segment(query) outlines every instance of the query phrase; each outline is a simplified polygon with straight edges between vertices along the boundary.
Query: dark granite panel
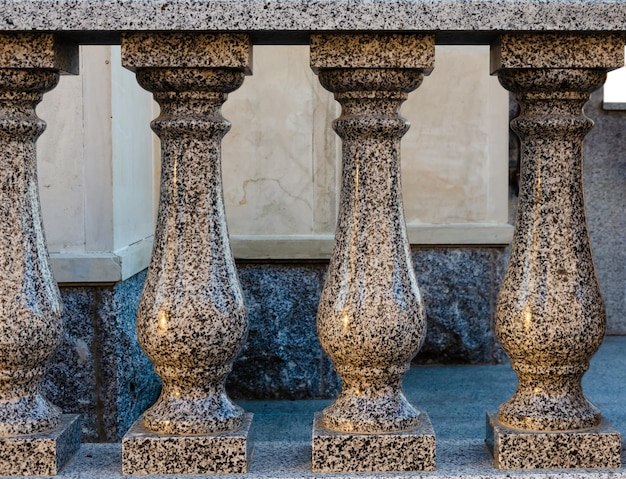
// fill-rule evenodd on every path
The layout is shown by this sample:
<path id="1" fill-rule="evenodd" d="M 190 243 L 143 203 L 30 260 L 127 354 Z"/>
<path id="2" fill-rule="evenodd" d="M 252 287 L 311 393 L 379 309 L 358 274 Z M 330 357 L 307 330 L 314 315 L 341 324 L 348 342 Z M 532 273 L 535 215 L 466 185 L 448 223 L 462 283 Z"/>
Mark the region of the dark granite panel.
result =
<path id="1" fill-rule="evenodd" d="M 244 295 L 250 323 L 248 340 L 235 363 L 234 369 L 227 382 L 227 390 L 234 398 L 247 399 L 259 398 L 270 399 L 294 399 L 326 397 L 336 391 L 337 380 L 328 374 L 329 360 L 322 360 L 322 351 L 316 335 L 316 316 L 322 278 L 326 265 L 322 263 L 305 264 L 239 264 L 239 276 Z"/>
<path id="2" fill-rule="evenodd" d="M 64 304 L 65 336 L 43 385 L 44 394 L 67 413 L 83 414 L 83 441 L 118 441 L 143 410 L 155 401 L 159 390 L 159 383 L 150 363 L 137 344 L 135 328 L 135 314 L 145 276 L 145 271 L 114 286 L 82 287 L 61 287 Z M 326 262 L 301 262 L 297 263 L 240 263 L 238 268 L 250 321 L 250 334 L 227 382 L 227 390 L 235 399 L 295 399 L 336 397 L 340 389 L 340 382 L 329 359 L 320 346 L 316 332 L 317 308 L 327 266 Z M 472 364 L 501 362 L 503 357 L 492 331 L 493 307 L 506 261 L 505 250 L 497 248 L 415 248 L 413 258 L 428 317 L 428 332 L 425 344 L 415 361 L 419 363 L 457 363 Z"/>
<path id="3" fill-rule="evenodd" d="M 137 343 L 135 328 L 135 315 L 145 276 L 145 271 L 113 286 L 73 287 L 62 286 L 60 290 L 64 305 L 65 332 L 63 342 L 52 359 L 51 365 L 42 385 L 44 394 L 67 413 L 77 413 L 82 415 L 82 425 L 83 441 L 118 441 L 135 420 L 156 398 L 160 389 L 160 384 L 149 361 Z"/>
<path id="4" fill-rule="evenodd" d="M 98 314 L 98 328 L 99 340 L 98 345 L 100 386 L 99 391 L 99 400 L 101 404 L 102 431 L 99 439 L 106 441 L 119 441 L 140 414 L 157 399 L 160 389 L 160 382 L 154 371 L 151 363 L 138 345 L 135 323 L 138 303 L 146 276 L 144 271 L 112 287 L 100 290 Z"/>
<path id="5" fill-rule="evenodd" d="M 82 430 L 83 440 L 96 440 L 98 436 L 96 395 L 97 383 L 95 358 L 93 353 L 94 335 L 93 320 L 96 309 L 96 301 L 93 289 L 78 287 L 64 287 L 60 289 L 64 309 L 63 313 L 64 333 L 62 342 L 55 354 L 51 359 L 49 369 L 42 382 L 42 390 L 44 394 L 52 403 L 61 407 L 64 413 L 76 413 L 82 415 Z"/>
<path id="6" fill-rule="evenodd" d="M 414 248 L 413 253 L 414 267 L 425 305 L 428 324 L 426 342 L 414 360 L 417 364 L 447 364 L 460 363 L 465 364 L 498 363 L 503 361 L 502 351 L 496 343 L 493 331 L 493 317 L 495 301 L 504 270 L 505 255 L 503 248 Z"/>

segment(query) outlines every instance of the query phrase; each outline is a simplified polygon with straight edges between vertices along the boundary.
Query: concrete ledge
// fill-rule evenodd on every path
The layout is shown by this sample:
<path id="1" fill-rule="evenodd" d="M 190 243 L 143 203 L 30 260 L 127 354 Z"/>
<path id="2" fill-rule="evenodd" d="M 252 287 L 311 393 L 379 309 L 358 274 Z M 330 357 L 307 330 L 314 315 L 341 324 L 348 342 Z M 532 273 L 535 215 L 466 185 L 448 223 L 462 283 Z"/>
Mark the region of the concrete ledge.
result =
<path id="1" fill-rule="evenodd" d="M 114 252 L 90 253 L 50 253 L 50 262 L 57 283 L 113 283 L 125 280 L 149 266 L 153 243 L 153 236 Z M 276 236 L 255 235 L 251 236 L 233 235 L 230 240 L 234 256 L 238 259 L 330 259 L 334 245 L 334 235 L 298 235 Z M 407 227 L 407 233 L 411 244 L 419 246 L 459 246 L 506 246 L 512 241 L 513 226 L 506 224 L 457 224 L 435 225 L 427 224 Z"/>

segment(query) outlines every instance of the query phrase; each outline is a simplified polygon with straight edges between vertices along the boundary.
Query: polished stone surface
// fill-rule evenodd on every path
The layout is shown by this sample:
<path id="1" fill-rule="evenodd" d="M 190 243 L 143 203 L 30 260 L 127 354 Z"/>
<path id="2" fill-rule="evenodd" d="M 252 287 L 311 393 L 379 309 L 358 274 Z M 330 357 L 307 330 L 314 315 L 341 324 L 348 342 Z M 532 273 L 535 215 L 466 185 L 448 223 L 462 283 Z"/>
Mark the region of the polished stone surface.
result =
<path id="1" fill-rule="evenodd" d="M 211 0 L 199 1 L 179 0 L 137 0 L 130 2 L 91 0 L 76 1 L 68 0 L 15 0 L 0 4 L 0 16 L 5 19 L 2 25 L 3 30 L 41 30 L 94 31 L 106 38 L 106 31 L 126 31 L 209 30 L 247 32 L 258 31 L 258 38 L 269 41 L 276 30 L 290 30 L 285 39 L 305 44 L 308 31 L 377 31 L 386 30 L 455 32 L 454 38 L 468 38 L 467 32 L 474 32 L 473 38 L 485 41 L 485 36 L 476 35 L 477 31 L 498 32 L 506 28 L 512 31 L 552 31 L 577 30 L 590 31 L 607 30 L 622 31 L 626 22 L 626 2 L 607 0 L 544 1 L 540 0 L 479 0 L 452 2 L 443 0 L 415 1 L 396 0 L 383 2 L 372 0 L 355 2 L 266 0 L 262 2 Z M 299 30 L 303 35 L 294 35 Z"/>
<path id="2" fill-rule="evenodd" d="M 232 253 L 229 245 L 221 182 L 221 140 L 231 125 L 222 117 L 220 109 L 228 94 L 242 84 L 245 72 L 249 72 L 250 44 L 246 35 L 190 35 L 176 34 L 125 34 L 122 40 L 122 65 L 136 70 L 138 83 L 152 94 L 161 107 L 160 116 L 150 124 L 161 140 L 162 159 L 161 192 L 153 253 L 137 314 L 137 334 L 141 346 L 153 363 L 163 383 L 160 398 L 143 415 L 143 425 L 150 431 L 163 434 L 206 434 L 230 431 L 241 427 L 244 413 L 225 393 L 224 383 L 247 337 L 248 319 Z M 215 63 L 209 68 L 188 56 L 188 52 L 204 53 Z"/>
<path id="3" fill-rule="evenodd" d="M 360 434 L 348 433 L 326 429 L 322 424 L 322 414 L 318 412 L 314 416 L 312 450 L 312 471 L 320 473 L 353 472 L 396 472 L 419 471 L 434 471 L 436 466 L 436 442 L 435 433 L 427 414 L 423 412 L 419 416 L 420 421 L 417 427 L 403 431 L 384 434 Z"/>
<path id="4" fill-rule="evenodd" d="M 232 34 L 228 35 L 201 33 L 184 33 L 180 32 L 170 33 L 147 33 L 138 32 L 130 34 L 125 34 L 122 39 L 123 49 L 123 57 L 122 62 L 124 66 L 134 71 L 145 68 L 164 68 L 168 67 L 187 68 L 230 68 L 251 74 L 252 62 L 252 49 L 247 35 Z"/>
<path id="5" fill-rule="evenodd" d="M 241 474 L 247 472 L 252 456 L 252 430 L 253 414 L 246 413 L 240 428 L 232 431 L 215 434 L 197 435 L 178 435 L 156 434 L 145 429 L 141 419 L 137 421 L 122 440 L 122 473 L 126 475 L 196 474 Z"/>
<path id="6" fill-rule="evenodd" d="M 226 383 L 227 390 L 234 398 L 249 399 L 309 399 L 335 396 L 339 389 L 339 381 L 327 356 L 322 350 L 315 332 L 315 319 L 325 272 L 326 264 L 320 263 L 269 264 L 265 263 L 238 263 L 238 272 L 250 321 L 248 339 L 237 359 Z"/>
<path id="7" fill-rule="evenodd" d="M 321 345 L 330 357 L 342 381 L 342 389 L 338 398 L 322 412 L 322 424 L 326 428 L 349 433 L 380 433 L 414 429 L 419 423 L 419 412 L 406 400 L 401 388 L 402 377 L 410 366 L 410 362 L 424 342 L 426 323 L 423 303 L 414 273 L 403 213 L 400 183 L 400 139 L 408 129 L 408 122 L 399 115 L 399 107 L 434 65 L 434 37 L 430 35 L 409 35 L 363 34 L 354 36 L 330 35 L 313 35 L 311 39 L 311 64 L 323 87 L 332 92 L 342 107 L 342 114 L 334 123 L 334 129 L 342 139 L 342 184 L 335 246 L 320 299 L 317 320 L 317 330 Z M 389 56 L 388 51 L 399 45 L 408 45 Z"/>
<path id="8" fill-rule="evenodd" d="M 482 364 L 499 363 L 504 360 L 503 350 L 496 340 L 493 328 L 493 320 L 496 300 L 506 265 L 506 256 L 504 248 L 413 248 L 412 255 L 417 279 L 426 305 L 427 327 L 426 338 L 424 344 L 414 359 L 412 364 Z"/>
<path id="9" fill-rule="evenodd" d="M 38 191 L 36 141 L 45 129 L 45 122 L 36 116 L 35 108 L 45 93 L 57 84 L 62 69 L 71 69 L 72 59 L 78 51 L 74 47 L 59 45 L 50 34 L 0 35 L 0 159 L 3 167 L 0 171 L 0 256 L 0 315 L 2 319 L 0 341 L 0 436 L 6 437 L 42 433 L 55 429 L 60 425 L 61 410 L 49 402 L 41 393 L 40 383 L 52 356 L 61 341 L 63 330 L 61 297 L 50 267 L 42 222 Z"/>
<path id="10" fill-rule="evenodd" d="M 43 69 L 60 71 L 76 75 L 79 71 L 79 53 L 77 44 L 61 40 L 50 33 L 32 33 L 6 34 L 0 35 L 0 64 L 5 68 Z"/>
<path id="11" fill-rule="evenodd" d="M 492 410 L 515 390 L 516 378 L 514 372 L 506 365 L 491 366 L 422 366 L 412 368 L 405 377 L 404 386 L 408 398 L 426 408 L 437 432 L 437 468 L 436 472 L 404 473 L 398 475 L 407 478 L 456 479 L 467 477 L 482 479 L 492 478 L 563 479 L 626 479 L 626 469 L 608 470 L 581 470 L 519 471 L 497 469 L 484 442 L 485 422 L 485 410 Z M 246 477 L 253 479 L 262 478 L 319 478 L 321 474 L 311 472 L 311 423 L 314 413 L 322 409 L 329 401 L 287 401 L 251 401 L 242 403 L 245 409 L 254 413 L 255 454 Z M 622 392 L 626 379 L 626 337 L 607 337 L 597 354 L 592 358 L 589 372 L 583 380 L 587 394 L 598 405 L 618 430 L 626 430 L 626 412 Z M 121 448 L 119 444 L 83 444 L 76 456 L 61 473 L 61 477 L 80 479 L 121 478 Z M 390 477 L 391 474 L 357 473 L 362 478 Z M 332 478 L 355 478 L 355 473 L 333 473 Z"/>
<path id="12" fill-rule="evenodd" d="M 624 41 L 622 35 L 605 33 L 583 34 L 574 32 L 572 33 L 507 33 L 500 35 L 491 48 L 491 69 L 492 73 L 505 69 L 524 69 L 603 68 L 611 69 L 624 65 Z"/>
<path id="13" fill-rule="evenodd" d="M 495 464 L 499 469 L 564 469 L 619 468 L 621 464 L 621 435 L 605 418 L 596 428 L 573 431 L 530 431 L 511 428 L 499 423 L 496 412 L 488 412 L 487 417 L 487 435 L 486 442 L 494 458 Z"/>
<path id="14" fill-rule="evenodd" d="M 51 365 L 42 382 L 43 394 L 66 412 L 81 413 L 84 441 L 119 441 L 138 416 L 157 399 L 161 384 L 150 362 L 138 345 L 135 328 L 136 311 L 145 278 L 145 272 L 112 286 L 60 286 L 64 308 L 63 319 L 66 326 L 63 341 L 51 361 Z M 291 399 L 319 399 L 336 397 L 340 389 L 340 382 L 327 355 L 323 351 L 316 336 L 315 317 L 327 265 L 324 261 L 277 264 L 240 262 L 238 271 L 250 320 L 249 337 L 226 383 L 227 392 L 236 400 Z M 495 339 L 491 326 L 496 295 L 505 261 L 504 250 L 496 248 L 413 248 L 412 255 L 422 294 L 429 306 L 427 310 L 427 333 L 424 345 L 412 364 L 487 364 L 501 362 L 503 354 Z"/>
<path id="15" fill-rule="evenodd" d="M 393 475 L 389 473 L 373 473 L 369 472 L 320 474 L 311 471 L 311 452 L 310 443 L 285 441 L 257 442 L 249 473 L 237 477 L 252 479 L 319 479 L 323 477 L 338 479 L 370 479 L 397 477 L 405 479 L 458 479 L 464 477 L 479 479 L 622 479 L 626 478 L 626 471 L 622 468 L 617 470 L 593 469 L 580 469 L 541 471 L 525 471 L 500 470 L 495 467 L 487 448 L 482 441 L 466 439 L 439 441 L 437 454 L 438 458 L 436 471 L 412 472 L 405 472 Z M 121 448 L 119 444 L 84 444 L 74 460 L 61 472 L 59 477 L 71 479 L 120 479 L 128 476 L 122 476 L 120 467 L 121 457 Z M 214 478 L 232 478 L 234 475 L 215 475 Z M 145 478 L 163 478 L 163 475 L 152 475 Z M 179 474 L 168 477 L 185 477 Z"/>
<path id="16" fill-rule="evenodd" d="M 419 69 L 426 75 L 431 73 L 435 62 L 435 37 L 430 34 L 413 34 L 409 35 L 388 33 L 384 34 L 363 34 L 349 35 L 338 33 L 336 34 L 312 35 L 310 46 L 310 65 L 314 72 L 318 73 L 324 69 L 347 68 L 388 68 Z"/>
<path id="17" fill-rule="evenodd" d="M 0 476 L 48 476 L 57 475 L 78 450 L 81 444 L 81 438 L 80 415 L 60 415 L 59 425 L 54 429 L 36 434 L 13 436 L 0 436 Z"/>
<path id="18" fill-rule="evenodd" d="M 492 47 L 492 68 L 505 88 L 514 93 L 521 106 L 521 114 L 510 123 L 522 142 L 520 192 L 515 232 L 509 262 L 498 298 L 495 318 L 496 334 L 520 380 L 514 396 L 498 408 L 498 420 L 503 424 L 514 428 L 538 431 L 564 431 L 598 427 L 601 411 L 582 394 L 581 380 L 591 358 L 601 343 L 605 330 L 604 304 L 595 272 L 586 225 L 582 185 L 582 141 L 593 124 L 581 111 L 591 92 L 603 84 L 606 69 L 623 64 L 623 40 L 617 36 L 602 34 L 580 38 L 572 34 L 559 35 L 555 34 L 539 35 L 502 35 Z M 590 55 L 588 50 L 595 46 L 596 55 Z"/>

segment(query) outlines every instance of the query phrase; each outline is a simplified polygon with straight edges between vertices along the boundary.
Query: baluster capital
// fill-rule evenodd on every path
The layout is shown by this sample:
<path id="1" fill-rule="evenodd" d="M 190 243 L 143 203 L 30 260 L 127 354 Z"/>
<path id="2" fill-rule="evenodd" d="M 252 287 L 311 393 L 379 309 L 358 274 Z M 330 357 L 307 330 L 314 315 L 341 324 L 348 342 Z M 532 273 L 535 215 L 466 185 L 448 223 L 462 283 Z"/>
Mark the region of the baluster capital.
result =
<path id="1" fill-rule="evenodd" d="M 509 33 L 500 35 L 491 46 L 491 55 L 490 68 L 492 75 L 505 70 L 548 69 L 593 69 L 610 70 L 618 68 L 624 65 L 624 36 L 619 33 L 601 33 L 566 32 L 562 33 Z"/>
<path id="2" fill-rule="evenodd" d="M 122 58 L 122 65 L 133 71 L 148 68 L 221 68 L 242 71 L 248 75 L 252 75 L 252 49 L 249 36 L 245 34 L 207 33 L 183 33 L 179 32 L 163 33 L 153 33 L 140 32 L 122 34 L 121 42 Z"/>

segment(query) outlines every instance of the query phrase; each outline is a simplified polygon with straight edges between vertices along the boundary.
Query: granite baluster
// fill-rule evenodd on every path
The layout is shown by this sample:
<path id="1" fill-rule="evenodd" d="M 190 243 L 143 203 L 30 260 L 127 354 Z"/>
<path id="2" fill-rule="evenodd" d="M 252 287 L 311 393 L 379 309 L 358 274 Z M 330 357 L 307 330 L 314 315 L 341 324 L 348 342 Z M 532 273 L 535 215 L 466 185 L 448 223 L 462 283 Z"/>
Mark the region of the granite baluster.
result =
<path id="1" fill-rule="evenodd" d="M 426 324 L 424 308 L 413 269 L 403 213 L 400 183 L 400 140 L 410 125 L 399 114 L 400 105 L 432 69 L 434 60 L 434 38 L 430 35 L 363 34 L 359 35 L 314 35 L 311 40 L 311 64 L 323 86 L 333 93 L 342 107 L 342 114 L 334 123 L 334 129 L 342 139 L 343 163 L 341 202 L 334 250 L 318 308 L 317 329 L 321 345 L 329 355 L 342 381 L 341 395 L 315 419 L 313 436 L 313 469 L 317 471 L 373 471 L 434 470 L 434 434 L 427 415 L 413 407 L 404 396 L 401 385 L 402 379 L 424 340 Z"/>
<path id="2" fill-rule="evenodd" d="M 60 70 L 77 73 L 78 48 L 74 45 L 61 44 L 50 34 L 1 34 L 0 39 L 0 154 L 3 167 L 0 171 L 0 208 L 2 231 L 0 245 L 1 268 L 0 281 L 0 365 L 0 475 L 55 475 L 80 445 L 80 421 L 77 415 L 64 415 L 40 393 L 40 383 L 51 357 L 60 343 L 63 333 L 62 304 L 58 288 L 51 271 L 41 216 L 37 178 L 36 141 L 45 129 L 46 123 L 36 116 L 35 109 L 45 93 L 58 85 Z"/>
<path id="3" fill-rule="evenodd" d="M 585 216 L 582 182 L 583 138 L 593 125 L 582 110 L 591 92 L 602 86 L 607 70 L 623 64 L 623 41 L 618 34 L 512 34 L 501 36 L 492 47 L 492 68 L 505 88 L 514 93 L 522 111 L 510 124 L 521 140 L 521 179 L 518 212 L 509 262 L 497 302 L 495 323 L 496 333 L 518 377 L 518 387 L 513 396 L 499 407 L 497 414 L 488 413 L 488 442 L 494 451 L 496 465 L 501 468 L 619 467 L 620 462 L 620 435 L 602 418 L 599 409 L 584 396 L 580 382 L 591 358 L 602 342 L 605 330 L 604 304 L 594 266 Z"/>
<path id="4" fill-rule="evenodd" d="M 251 49 L 247 35 L 130 34 L 123 37 L 123 65 L 135 70 L 139 84 L 152 93 L 161 108 L 160 116 L 152 122 L 152 128 L 161 139 L 162 157 L 161 192 L 153 253 L 137 316 L 137 330 L 140 344 L 153 363 L 163 385 L 160 397 L 124 438 L 124 472 L 129 474 L 192 473 L 223 473 L 246 472 L 249 456 L 247 436 L 253 418 L 230 400 L 223 385 L 247 336 L 248 319 L 227 232 L 221 178 L 221 140 L 230 128 L 230 123 L 222 117 L 220 109 L 228 94 L 239 87 L 249 71 Z M 143 447 L 164 448 L 148 457 L 144 453 Z"/>

